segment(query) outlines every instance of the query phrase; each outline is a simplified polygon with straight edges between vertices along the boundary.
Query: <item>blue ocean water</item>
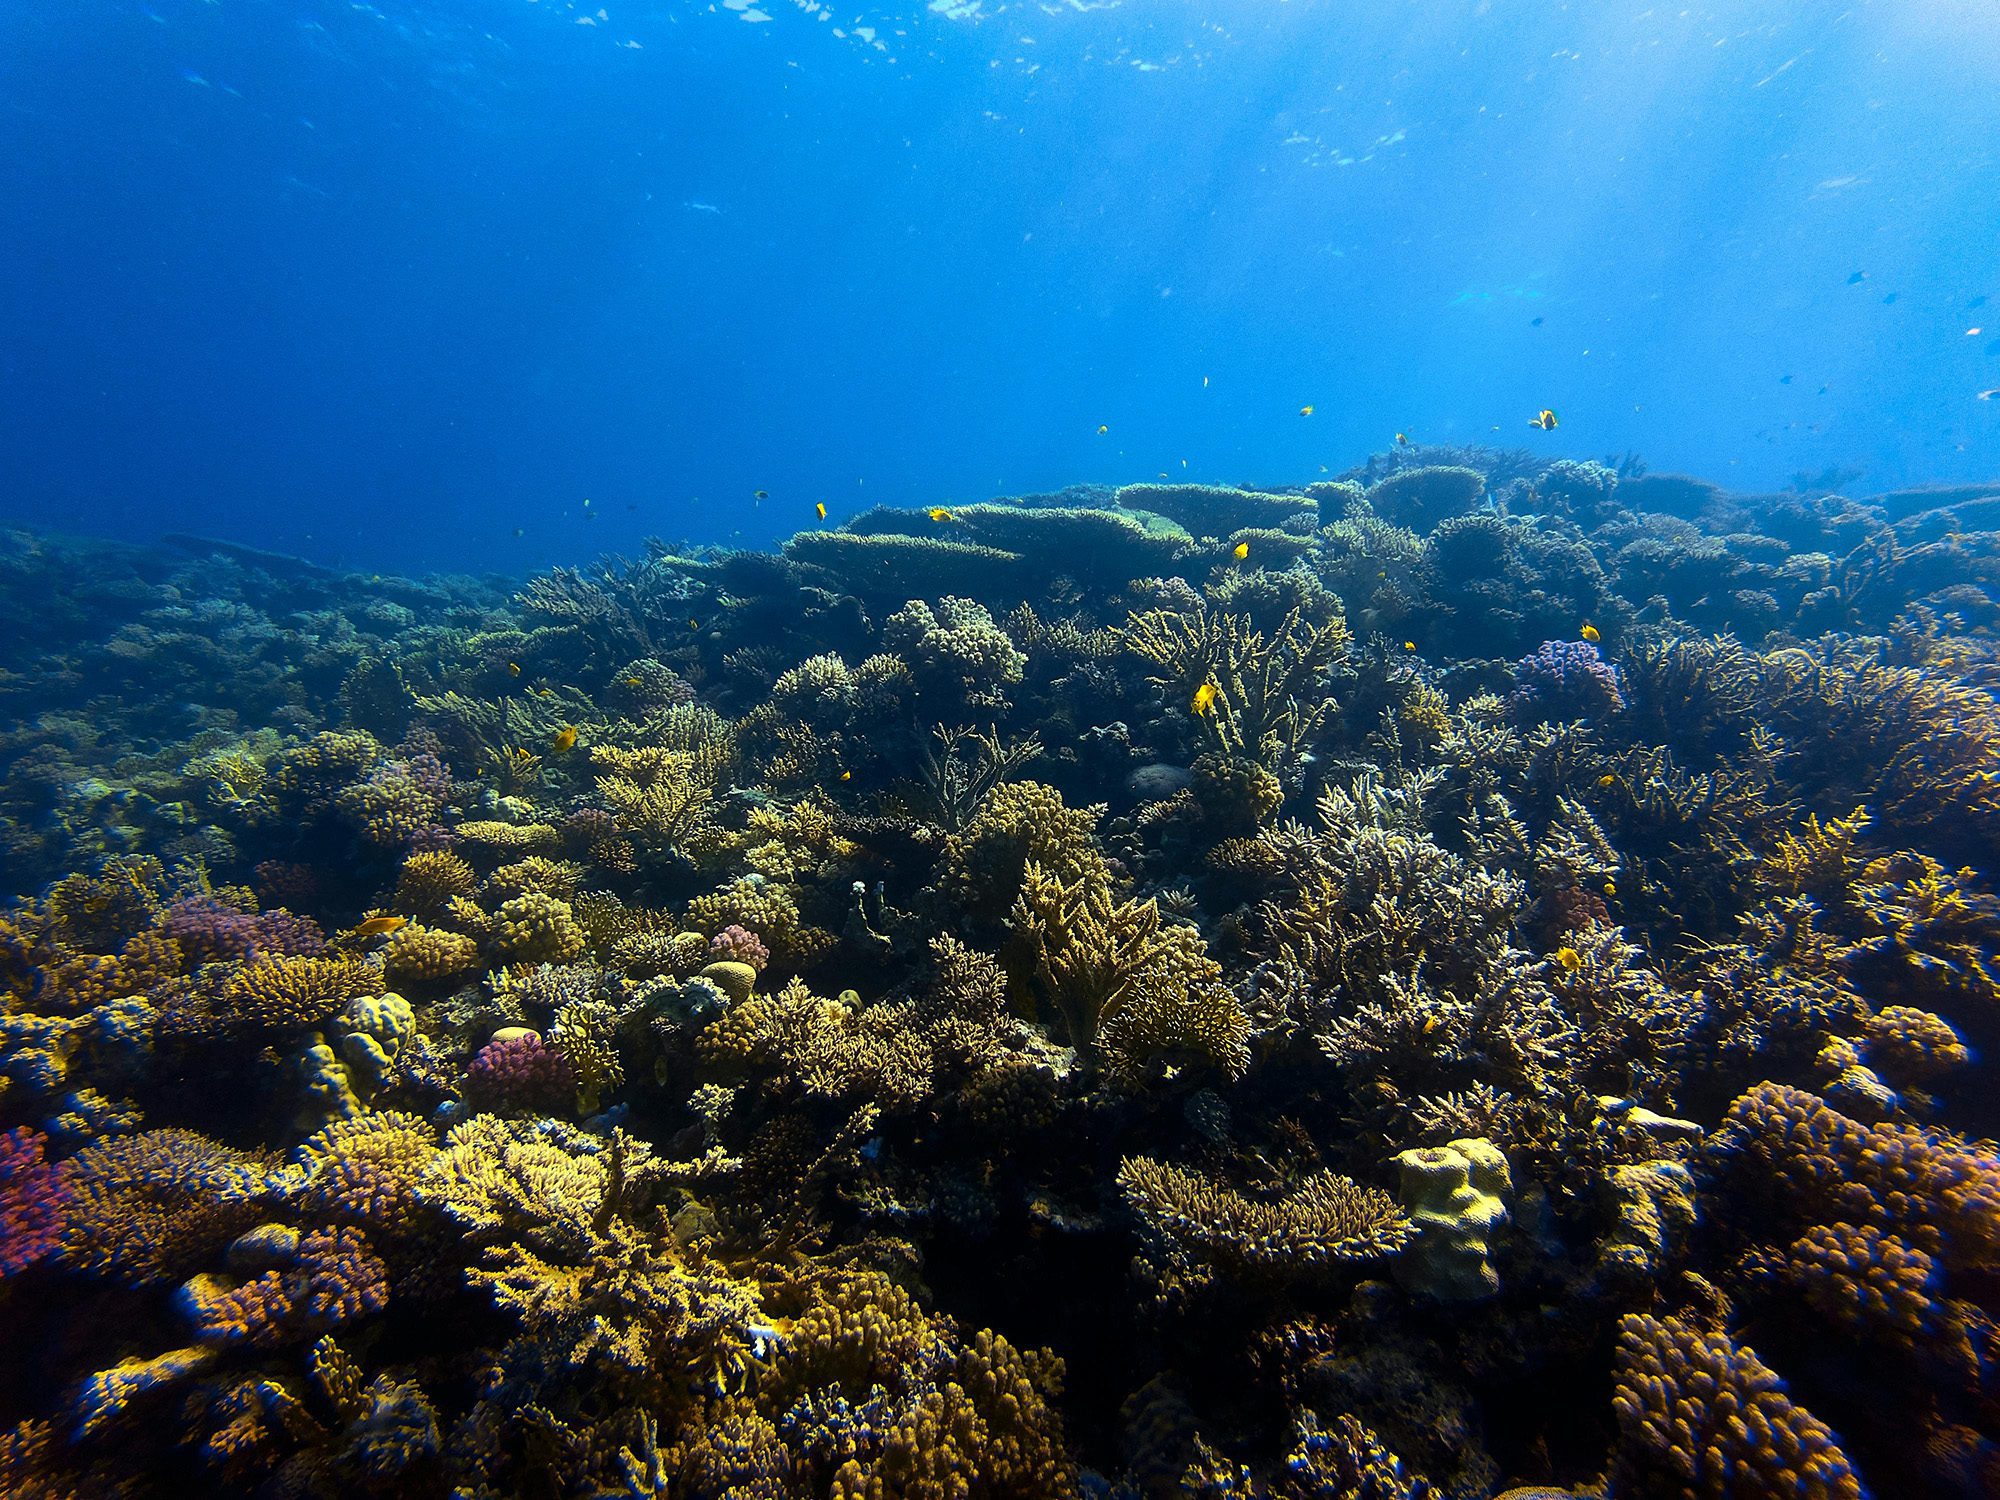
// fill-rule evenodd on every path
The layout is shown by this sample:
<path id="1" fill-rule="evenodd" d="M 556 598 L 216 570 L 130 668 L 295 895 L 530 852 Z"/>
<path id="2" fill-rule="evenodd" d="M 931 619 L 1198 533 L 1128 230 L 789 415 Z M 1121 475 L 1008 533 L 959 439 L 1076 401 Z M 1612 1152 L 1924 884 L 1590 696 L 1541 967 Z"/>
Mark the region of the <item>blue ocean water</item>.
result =
<path id="1" fill-rule="evenodd" d="M 760 544 L 873 503 L 957 503 L 1085 481 L 1303 481 L 1353 465 L 1403 431 L 1421 442 L 1522 444 L 1581 458 L 1627 453 L 1750 491 L 1806 478 L 1863 491 L 1993 474 L 1999 437 L 2000 297 L 2000 13 L 1974 0 L 1818 4 L 1236 3 L 575 3 L 523 0 L 295 4 L 293 0 L 110 0 L 0 11 L 0 520 L 141 538 L 186 530 L 368 567 L 526 568 L 634 547 L 647 534 Z M 1557 409 L 1559 430 L 1530 433 L 1528 415 Z"/>

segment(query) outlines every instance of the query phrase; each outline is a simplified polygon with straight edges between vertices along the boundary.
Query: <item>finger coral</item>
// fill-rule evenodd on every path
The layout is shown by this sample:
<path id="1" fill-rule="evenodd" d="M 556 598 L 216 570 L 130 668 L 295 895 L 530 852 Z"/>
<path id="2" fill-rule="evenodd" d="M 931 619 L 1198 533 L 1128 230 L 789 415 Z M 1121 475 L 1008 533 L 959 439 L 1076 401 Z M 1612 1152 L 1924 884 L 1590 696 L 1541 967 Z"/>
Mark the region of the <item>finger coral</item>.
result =
<path id="1" fill-rule="evenodd" d="M 1674 1500 L 1801 1496 L 1817 1500 L 1862 1500 L 1863 1488 L 1833 1433 L 1789 1399 L 1784 1382 L 1748 1349 L 1721 1333 L 1705 1332 L 1674 1320 L 1634 1314 L 1619 1322 L 1614 1404 L 1620 1432 L 1620 1493 Z"/>

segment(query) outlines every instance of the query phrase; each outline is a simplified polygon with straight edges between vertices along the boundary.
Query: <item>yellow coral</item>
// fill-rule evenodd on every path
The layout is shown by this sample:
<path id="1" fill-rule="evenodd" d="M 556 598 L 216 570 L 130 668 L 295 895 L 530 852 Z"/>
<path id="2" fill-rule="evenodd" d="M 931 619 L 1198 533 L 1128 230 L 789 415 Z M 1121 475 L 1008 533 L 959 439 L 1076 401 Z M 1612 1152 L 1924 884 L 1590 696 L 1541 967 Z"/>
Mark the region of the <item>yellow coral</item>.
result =
<path id="1" fill-rule="evenodd" d="M 1195 719 L 1213 749 L 1269 764 L 1282 751 L 1297 750 L 1314 736 L 1336 709 L 1326 683 L 1331 670 L 1344 661 L 1352 638 L 1342 620 L 1311 624 L 1294 607 L 1268 639 L 1247 615 L 1213 612 L 1204 604 L 1189 612 L 1158 610 L 1130 615 L 1124 631 L 1128 648 L 1157 668 L 1150 678 L 1176 705 L 1192 705 L 1200 688 L 1213 689 L 1212 701 Z"/>
<path id="2" fill-rule="evenodd" d="M 573 918 L 569 904 L 549 895 L 533 892 L 503 902 L 494 915 L 493 947 L 504 963 L 568 963 L 582 956 L 585 947 L 584 934 Z"/>
<path id="3" fill-rule="evenodd" d="M 1155 1070 L 1201 1061 L 1235 1075 L 1247 1065 L 1249 1020 L 1222 981 L 1222 973 L 1195 930 L 1163 921 L 1156 901 L 1117 900 L 1101 870 L 1067 883 L 1030 862 L 1011 916 L 1010 966 L 1018 985 L 1062 1018 L 1070 1043 L 1131 1078 L 1143 1077 Z"/>
<path id="4" fill-rule="evenodd" d="M 266 1031 L 318 1025 L 339 1010 L 349 999 L 368 992 L 375 971 L 364 963 L 347 955 L 332 958 L 279 956 L 244 964 L 229 977 L 215 1003 L 216 1018 L 228 1029 L 240 1031 Z"/>
<path id="5" fill-rule="evenodd" d="M 383 949 L 384 972 L 390 982 L 402 984 L 430 984 L 439 983 L 473 970 L 479 964 L 479 943 L 473 938 L 462 933 L 410 923 L 393 934 Z"/>

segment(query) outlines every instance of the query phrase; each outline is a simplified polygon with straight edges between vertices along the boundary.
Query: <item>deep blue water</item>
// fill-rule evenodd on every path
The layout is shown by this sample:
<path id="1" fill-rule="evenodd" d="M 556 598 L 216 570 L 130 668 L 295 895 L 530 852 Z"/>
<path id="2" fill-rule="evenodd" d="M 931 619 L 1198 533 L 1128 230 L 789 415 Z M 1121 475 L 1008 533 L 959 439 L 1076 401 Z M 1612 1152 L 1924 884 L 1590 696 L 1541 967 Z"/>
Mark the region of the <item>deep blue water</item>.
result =
<path id="1" fill-rule="evenodd" d="M 527 567 L 635 546 L 645 533 L 760 543 L 873 502 L 940 502 L 1152 476 L 1298 482 L 1353 465 L 1403 431 L 1421 441 L 1521 443 L 1580 458 L 1627 452 L 1750 490 L 1845 470 L 1855 491 L 2000 473 L 2000 319 L 2000 11 L 1974 0 L 1881 0 L 1878 4 L 1176 3 L 812 7 L 508 0 L 308 5 L 270 0 L 99 1 L 0 9 L 0 520 L 145 538 L 185 529 L 367 566 Z M 1562 415 L 1553 434 L 1525 425 L 1543 405 Z"/>

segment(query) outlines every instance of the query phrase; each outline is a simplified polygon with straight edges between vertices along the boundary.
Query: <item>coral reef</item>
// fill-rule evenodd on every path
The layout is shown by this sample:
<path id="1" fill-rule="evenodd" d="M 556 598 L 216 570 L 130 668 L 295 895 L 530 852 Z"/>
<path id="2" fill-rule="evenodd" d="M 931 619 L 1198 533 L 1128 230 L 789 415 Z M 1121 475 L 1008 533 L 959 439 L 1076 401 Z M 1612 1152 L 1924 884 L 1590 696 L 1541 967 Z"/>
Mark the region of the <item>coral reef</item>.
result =
<path id="1" fill-rule="evenodd" d="M 2000 552 L 1984 497 L 1737 497 L 1689 479 L 1515 452 L 1410 446 L 1298 488 L 1149 484 L 860 515 L 765 553 L 669 546 L 515 582 L 349 576 L 207 545 L 165 553 L 0 533 L 0 768 L 0 1343 L 22 1355 L 0 1386 L 0 1490 L 27 1495 L 1006 1497 L 1980 1496 L 2000 1493 L 2000 1125 L 1988 1074 L 2000 1042 Z"/>

